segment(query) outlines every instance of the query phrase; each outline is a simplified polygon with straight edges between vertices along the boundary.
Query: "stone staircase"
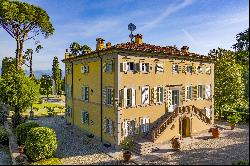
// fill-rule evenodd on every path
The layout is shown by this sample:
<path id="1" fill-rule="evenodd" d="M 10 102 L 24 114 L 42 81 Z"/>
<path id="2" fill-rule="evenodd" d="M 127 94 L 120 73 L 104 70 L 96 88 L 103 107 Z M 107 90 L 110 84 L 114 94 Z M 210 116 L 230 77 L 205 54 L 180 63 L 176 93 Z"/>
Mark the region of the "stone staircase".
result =
<path id="1" fill-rule="evenodd" d="M 185 114 L 188 114 L 192 112 L 194 116 L 197 116 L 198 118 L 199 119 L 205 123 L 209 124 L 211 123 L 209 118 L 199 109 L 194 106 L 185 106 L 181 107 L 177 107 L 173 112 L 169 113 L 166 114 L 159 119 L 153 126 L 149 132 L 149 133 L 145 135 L 141 138 L 135 138 L 134 141 L 134 152 L 141 155 L 150 153 L 158 150 L 158 147 L 154 143 L 157 138 L 165 131 L 171 127 L 178 119 L 179 121 L 179 117 Z"/>
<path id="2" fill-rule="evenodd" d="M 134 142 L 134 150 L 133 148 L 134 153 L 141 155 L 147 154 L 158 150 L 158 148 L 153 142 L 153 141 L 143 138 L 139 139 L 136 139 Z"/>

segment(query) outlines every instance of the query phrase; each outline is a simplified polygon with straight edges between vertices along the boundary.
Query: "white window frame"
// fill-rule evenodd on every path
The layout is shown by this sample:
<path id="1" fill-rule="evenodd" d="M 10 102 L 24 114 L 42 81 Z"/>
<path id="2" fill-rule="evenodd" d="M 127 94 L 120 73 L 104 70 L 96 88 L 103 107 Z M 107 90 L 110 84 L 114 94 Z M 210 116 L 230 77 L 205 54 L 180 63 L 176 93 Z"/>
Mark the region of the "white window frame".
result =
<path id="1" fill-rule="evenodd" d="M 143 72 L 149 72 L 150 65 L 148 64 L 150 63 L 140 63 L 140 71 Z"/>
<path id="2" fill-rule="evenodd" d="M 197 99 L 205 99 L 205 92 L 202 91 L 205 89 L 205 85 L 199 85 L 197 86 L 198 90 L 198 95 Z"/>
<path id="3" fill-rule="evenodd" d="M 147 118 L 141 118 L 140 121 L 140 130 L 142 133 L 146 133 L 150 131 L 150 120 L 147 116 Z"/>
<path id="4" fill-rule="evenodd" d="M 157 92 L 157 103 L 163 103 L 164 97 L 164 88 L 162 86 L 158 86 L 157 89 L 156 94 Z M 162 91 L 161 92 L 161 90 L 162 90 Z"/>
<path id="5" fill-rule="evenodd" d="M 206 67 L 205 72 L 207 74 L 211 74 L 211 67 Z"/>
<path id="6" fill-rule="evenodd" d="M 141 89 L 141 101 L 142 105 L 148 105 L 150 101 L 150 87 L 148 86 L 143 86 Z M 143 91 L 147 88 L 148 89 L 148 93 L 143 93 Z M 145 100 L 145 101 L 144 103 L 144 98 L 148 97 L 147 98 L 149 99 Z"/>
<path id="7" fill-rule="evenodd" d="M 203 67 L 199 65 L 199 66 L 196 67 L 197 74 L 198 73 L 203 73 Z"/>
<path id="8" fill-rule="evenodd" d="M 191 86 L 186 86 L 186 100 L 192 100 L 192 86 L 190 85 Z"/>
<path id="9" fill-rule="evenodd" d="M 164 72 L 164 68 L 163 64 L 159 63 L 157 63 L 156 66 L 156 72 Z"/>
<path id="10" fill-rule="evenodd" d="M 106 91 L 107 89 L 106 94 L 106 104 L 109 105 L 113 105 L 112 97 L 113 99 L 112 95 L 113 97 L 113 88 L 107 88 Z"/>
<path id="11" fill-rule="evenodd" d="M 87 86 L 82 86 L 82 100 L 86 102 L 89 101 L 89 87 Z"/>
<path id="12" fill-rule="evenodd" d="M 126 63 L 127 67 L 127 71 L 135 71 L 135 63 L 133 62 L 128 62 Z M 133 64 L 132 67 L 133 65 L 133 69 L 131 69 L 131 64 Z"/>
<path id="13" fill-rule="evenodd" d="M 127 105 L 128 107 L 132 106 L 132 88 L 128 88 L 127 91 Z"/>
<path id="14" fill-rule="evenodd" d="M 193 70 L 191 65 L 187 65 L 186 67 L 186 71 L 188 74 L 192 74 L 193 71 L 191 70 Z"/>
<path id="15" fill-rule="evenodd" d="M 179 65 L 177 64 L 172 64 L 172 72 L 178 74 L 179 72 Z M 173 71 L 173 69 L 174 69 L 174 70 Z"/>

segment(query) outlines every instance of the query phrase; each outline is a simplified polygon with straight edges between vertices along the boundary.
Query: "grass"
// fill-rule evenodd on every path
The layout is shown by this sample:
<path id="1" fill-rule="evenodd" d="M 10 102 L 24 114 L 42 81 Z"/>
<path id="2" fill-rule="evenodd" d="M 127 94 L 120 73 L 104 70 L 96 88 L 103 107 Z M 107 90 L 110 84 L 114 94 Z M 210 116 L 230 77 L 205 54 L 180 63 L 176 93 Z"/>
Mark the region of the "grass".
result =
<path id="1" fill-rule="evenodd" d="M 35 162 L 34 162 L 30 165 L 62 165 L 62 163 L 59 158 L 48 158 L 50 159 L 45 159 Z"/>
<path id="2" fill-rule="evenodd" d="M 33 107 L 34 115 L 35 117 L 39 117 L 48 116 L 48 109 L 45 107 L 51 107 L 55 108 L 55 113 L 58 115 L 64 115 L 65 111 L 64 104 L 50 103 L 44 102 L 46 103 L 38 104 L 34 104 Z M 22 115 L 28 115 L 29 117 L 30 108 L 28 108 L 24 113 L 23 111 Z"/>

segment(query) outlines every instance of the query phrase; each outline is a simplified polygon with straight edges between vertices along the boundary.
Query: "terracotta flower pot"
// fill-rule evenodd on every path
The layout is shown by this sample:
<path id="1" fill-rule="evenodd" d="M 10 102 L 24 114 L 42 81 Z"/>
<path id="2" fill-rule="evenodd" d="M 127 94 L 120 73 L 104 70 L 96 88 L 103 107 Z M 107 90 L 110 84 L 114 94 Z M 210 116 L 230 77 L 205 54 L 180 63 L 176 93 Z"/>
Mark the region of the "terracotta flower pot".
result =
<path id="1" fill-rule="evenodd" d="M 131 158 L 131 152 L 127 151 L 125 152 L 123 152 L 124 163 L 125 162 L 129 162 Z"/>
<path id="2" fill-rule="evenodd" d="M 212 134 L 213 138 L 219 138 L 219 133 L 220 135 L 219 130 L 218 128 L 217 128 L 212 128 Z"/>
<path id="3" fill-rule="evenodd" d="M 173 139 L 172 140 L 172 148 L 178 150 L 180 150 L 181 143 L 179 138 L 175 138 Z"/>

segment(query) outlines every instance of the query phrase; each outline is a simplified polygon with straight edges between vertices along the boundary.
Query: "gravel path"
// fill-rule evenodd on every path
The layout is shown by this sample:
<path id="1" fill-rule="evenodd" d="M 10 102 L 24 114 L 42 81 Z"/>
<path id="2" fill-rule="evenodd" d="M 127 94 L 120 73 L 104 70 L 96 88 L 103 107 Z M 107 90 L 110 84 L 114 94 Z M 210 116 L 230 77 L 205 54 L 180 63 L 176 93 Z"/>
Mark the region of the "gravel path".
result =
<path id="1" fill-rule="evenodd" d="M 162 149 L 160 151 L 144 156 L 133 156 L 131 164 L 145 164 L 176 165 L 187 165 L 192 164 L 197 165 L 212 164 L 217 165 L 232 164 L 232 162 L 240 160 L 249 160 L 249 124 L 245 125 L 240 125 L 233 130 L 227 130 L 225 124 L 220 124 L 220 126 L 225 129 L 221 131 L 220 138 L 214 139 L 211 138 L 211 133 L 206 132 L 193 137 L 185 139 L 184 145 L 182 146 L 182 150 L 178 152 L 174 151 L 170 148 Z M 82 164 L 84 165 L 88 164 L 99 165 L 99 164 L 106 165 L 123 165 L 121 152 L 114 153 L 113 157 L 103 152 L 103 147 L 99 142 L 89 138 L 82 132 L 81 132 L 72 126 L 67 126 L 64 119 L 60 117 L 43 117 L 36 120 L 39 124 L 53 128 L 56 132 L 59 143 L 58 149 L 56 153 L 56 157 L 60 157 L 64 165 Z M 165 147 L 170 147 L 170 145 L 166 145 Z"/>
<path id="2" fill-rule="evenodd" d="M 79 132 L 75 127 L 66 125 L 65 119 L 64 119 L 60 117 L 44 117 L 39 119 L 35 121 L 44 126 L 47 126 L 54 129 L 57 135 L 58 141 L 59 141 L 58 148 L 56 152 L 56 157 L 61 158 L 62 163 L 66 165 L 81 164 L 85 165 L 90 164 L 97 165 L 101 164 L 102 165 L 106 165 L 123 164 L 122 161 L 115 159 L 107 154 L 103 153 L 101 149 L 102 147 L 99 142 L 89 138 L 82 132 Z"/>
<path id="3" fill-rule="evenodd" d="M 6 146 L 4 146 L 0 144 L 0 165 L 11 165 L 12 163 L 11 158 L 9 153 L 9 149 L 8 146 L 4 145 Z"/>

